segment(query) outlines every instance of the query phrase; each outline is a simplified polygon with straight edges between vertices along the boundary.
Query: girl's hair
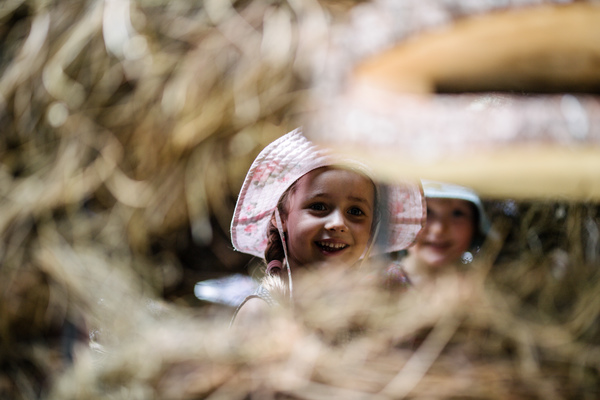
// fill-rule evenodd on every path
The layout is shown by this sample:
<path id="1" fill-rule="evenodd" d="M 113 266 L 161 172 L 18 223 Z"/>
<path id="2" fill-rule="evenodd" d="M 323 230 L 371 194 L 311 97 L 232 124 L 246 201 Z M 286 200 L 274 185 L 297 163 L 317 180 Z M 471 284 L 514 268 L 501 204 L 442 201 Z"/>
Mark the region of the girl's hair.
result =
<path id="1" fill-rule="evenodd" d="M 280 234 L 275 222 L 275 216 L 273 215 L 268 224 L 267 233 L 267 244 L 264 255 L 266 266 L 265 275 L 261 281 L 261 285 L 274 297 L 279 304 L 289 304 L 290 298 L 289 289 L 287 280 L 283 278 L 285 254 Z M 282 219 L 287 217 L 288 211 L 288 202 L 289 196 L 295 191 L 296 183 L 295 181 L 283 194 L 276 205 Z"/>
<path id="2" fill-rule="evenodd" d="M 270 276 L 275 275 L 279 275 L 282 271 L 285 254 L 279 231 L 275 223 L 274 224 L 275 218 L 273 215 L 269 222 L 267 232 L 267 246 L 265 250 L 265 260 L 267 264 L 266 275 Z M 286 190 L 278 201 L 277 208 L 282 218 L 286 218 L 288 211 L 288 202 L 289 196 L 295 191 L 296 183 L 299 181 L 296 181 Z M 274 261 L 279 261 L 279 263 L 273 262 Z"/>
<path id="3" fill-rule="evenodd" d="M 469 245 L 469 250 L 473 251 L 476 250 L 483 245 L 486 237 L 486 234 L 481 230 L 480 225 L 480 218 L 481 220 L 480 212 L 476 204 L 469 201 L 472 210 L 473 216 L 473 224 L 474 228 L 473 235 L 470 246 Z"/>

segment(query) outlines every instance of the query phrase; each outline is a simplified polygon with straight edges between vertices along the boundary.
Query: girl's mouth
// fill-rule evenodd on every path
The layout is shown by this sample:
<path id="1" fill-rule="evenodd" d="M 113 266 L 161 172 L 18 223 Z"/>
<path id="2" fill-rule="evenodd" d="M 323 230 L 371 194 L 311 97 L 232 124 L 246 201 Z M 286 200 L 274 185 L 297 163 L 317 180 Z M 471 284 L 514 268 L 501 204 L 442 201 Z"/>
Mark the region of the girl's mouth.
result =
<path id="1" fill-rule="evenodd" d="M 348 245 L 343 243 L 338 243 L 322 241 L 318 241 L 314 243 L 323 251 L 330 253 L 337 252 L 342 250 L 348 247 Z"/>
<path id="2" fill-rule="evenodd" d="M 450 243 L 444 242 L 428 242 L 427 245 L 428 246 L 435 249 L 440 250 L 444 250 L 450 247 L 451 246 Z"/>

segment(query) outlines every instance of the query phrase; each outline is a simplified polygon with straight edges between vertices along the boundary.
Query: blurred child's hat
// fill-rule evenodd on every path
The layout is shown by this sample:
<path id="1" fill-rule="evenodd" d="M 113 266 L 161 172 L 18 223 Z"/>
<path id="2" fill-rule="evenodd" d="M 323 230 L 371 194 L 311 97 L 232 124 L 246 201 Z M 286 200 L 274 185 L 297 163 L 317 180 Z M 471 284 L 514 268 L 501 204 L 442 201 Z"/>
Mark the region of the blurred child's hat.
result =
<path id="1" fill-rule="evenodd" d="M 426 198 L 442 198 L 466 200 L 472 203 L 476 206 L 479 216 L 479 229 L 482 234 L 486 235 L 489 233 L 491 225 L 480 199 L 476 192 L 470 188 L 449 183 L 421 179 L 424 194 Z"/>
<path id="2" fill-rule="evenodd" d="M 262 258 L 267 245 L 267 231 L 269 222 L 283 193 L 297 180 L 308 172 L 321 167 L 332 165 L 346 166 L 371 176 L 367 167 L 354 160 L 336 154 L 318 146 L 306 139 L 299 128 L 274 141 L 262 150 L 251 166 L 240 191 L 231 224 L 231 232 L 232 244 L 236 250 Z M 425 222 L 426 210 L 420 185 L 412 182 L 400 184 L 386 187 L 387 199 L 381 220 L 388 221 L 390 225 L 384 229 L 383 239 L 376 239 L 379 246 L 373 252 L 390 252 L 403 249 L 411 245 Z"/>

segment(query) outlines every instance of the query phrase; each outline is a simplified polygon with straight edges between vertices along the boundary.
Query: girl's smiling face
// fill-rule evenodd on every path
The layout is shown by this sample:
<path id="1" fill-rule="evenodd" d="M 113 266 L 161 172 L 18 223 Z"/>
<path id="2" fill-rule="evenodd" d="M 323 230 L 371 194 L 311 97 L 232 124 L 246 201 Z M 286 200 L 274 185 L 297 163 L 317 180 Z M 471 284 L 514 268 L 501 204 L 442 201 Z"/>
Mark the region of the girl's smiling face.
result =
<path id="1" fill-rule="evenodd" d="M 298 180 L 288 197 L 286 211 L 283 217 L 283 228 L 287 235 L 289 261 L 292 268 L 317 263 L 354 264 L 364 253 L 369 243 L 374 216 L 375 188 L 371 180 L 364 176 L 355 172 L 339 168 L 323 167 L 311 171 Z"/>
<path id="2" fill-rule="evenodd" d="M 475 213 L 474 206 L 469 201 L 457 199 L 427 198 L 427 220 L 425 226 L 418 236 L 416 242 L 408 251 L 422 263 L 431 268 L 438 268 L 450 264 L 455 263 L 470 246 L 475 232 Z"/>

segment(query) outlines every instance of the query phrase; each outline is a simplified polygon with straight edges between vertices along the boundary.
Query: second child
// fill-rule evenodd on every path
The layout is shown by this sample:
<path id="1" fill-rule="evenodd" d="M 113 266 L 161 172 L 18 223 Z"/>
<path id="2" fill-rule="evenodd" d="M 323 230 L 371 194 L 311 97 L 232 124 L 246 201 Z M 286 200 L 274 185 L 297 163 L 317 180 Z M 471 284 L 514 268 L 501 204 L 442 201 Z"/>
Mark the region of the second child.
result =
<path id="1" fill-rule="evenodd" d="M 406 250 L 404 255 L 388 269 L 387 282 L 393 286 L 401 285 L 406 286 L 420 286 L 432 282 L 448 273 L 456 272 L 459 266 L 470 263 L 490 230 L 490 223 L 480 199 L 476 192 L 469 188 L 449 183 L 426 180 L 421 180 L 427 204 L 427 220 L 425 226 L 416 239 L 415 244 Z"/>

